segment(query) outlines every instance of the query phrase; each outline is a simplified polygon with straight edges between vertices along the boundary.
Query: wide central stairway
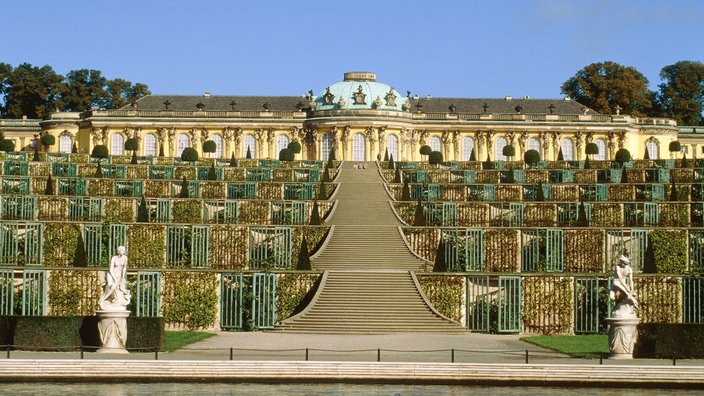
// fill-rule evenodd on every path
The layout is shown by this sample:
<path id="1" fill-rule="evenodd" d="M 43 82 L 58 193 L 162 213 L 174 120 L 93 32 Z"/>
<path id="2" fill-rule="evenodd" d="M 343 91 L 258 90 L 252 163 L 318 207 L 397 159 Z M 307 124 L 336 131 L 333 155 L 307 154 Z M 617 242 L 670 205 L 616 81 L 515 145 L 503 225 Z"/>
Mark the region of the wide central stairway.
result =
<path id="1" fill-rule="evenodd" d="M 368 163 L 368 169 L 355 169 L 354 163 L 344 162 L 335 181 L 339 183 L 335 198 L 337 205 L 327 224 L 332 225 L 331 237 L 320 253 L 311 258 L 313 267 L 324 272 L 318 289 L 310 304 L 300 313 L 279 323 L 274 330 L 290 332 L 321 333 L 388 333 L 411 332 L 457 333 L 466 332 L 463 327 L 439 314 L 426 300 L 412 271 L 428 268 L 428 263 L 413 255 L 406 246 L 398 228 L 401 224 L 394 214 L 380 174 L 374 163 Z"/>

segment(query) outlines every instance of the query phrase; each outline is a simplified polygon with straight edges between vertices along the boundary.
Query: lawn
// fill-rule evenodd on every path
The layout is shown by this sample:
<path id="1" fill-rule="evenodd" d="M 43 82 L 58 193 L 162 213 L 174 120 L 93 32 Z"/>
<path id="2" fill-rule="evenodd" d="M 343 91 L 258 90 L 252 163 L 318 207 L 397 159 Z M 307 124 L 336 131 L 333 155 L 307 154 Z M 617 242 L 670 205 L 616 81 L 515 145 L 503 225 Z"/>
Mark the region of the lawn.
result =
<path id="1" fill-rule="evenodd" d="M 594 335 L 578 335 L 572 336 L 568 335 L 548 336 L 532 336 L 520 338 L 526 342 L 579 358 L 598 358 L 601 353 L 609 353 L 608 336 L 604 334 L 596 334 Z"/>
<path id="2" fill-rule="evenodd" d="M 174 331 L 165 331 L 163 345 L 161 350 L 167 352 L 179 349 L 187 345 L 207 339 L 215 335 L 216 334 L 205 332 Z"/>

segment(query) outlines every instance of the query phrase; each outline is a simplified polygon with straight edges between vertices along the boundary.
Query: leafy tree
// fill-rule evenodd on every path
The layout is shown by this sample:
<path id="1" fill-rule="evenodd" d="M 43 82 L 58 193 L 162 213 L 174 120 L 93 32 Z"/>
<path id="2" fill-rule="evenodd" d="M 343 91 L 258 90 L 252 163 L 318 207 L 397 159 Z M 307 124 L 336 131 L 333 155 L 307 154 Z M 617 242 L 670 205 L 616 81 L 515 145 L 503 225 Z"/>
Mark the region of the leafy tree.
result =
<path id="1" fill-rule="evenodd" d="M 590 155 L 596 155 L 599 153 L 599 149 L 597 144 L 592 142 L 588 143 L 587 143 L 585 147 L 585 154 Z"/>
<path id="2" fill-rule="evenodd" d="M 104 107 L 106 94 L 105 89 L 107 79 L 103 77 L 101 72 L 97 70 L 82 69 L 69 71 L 66 75 L 64 83 L 65 87 L 64 91 L 61 97 L 64 109 L 70 111 L 84 111 L 96 107 L 100 108 Z"/>
<path id="3" fill-rule="evenodd" d="M 431 151 L 428 158 L 429 164 L 434 165 L 441 164 L 443 161 L 443 156 L 441 152 L 437 151 Z"/>
<path id="4" fill-rule="evenodd" d="M 558 161 L 564 161 L 564 156 L 563 151 L 561 146 L 559 149 L 557 160 Z"/>
<path id="5" fill-rule="evenodd" d="M 653 106 L 653 99 L 654 95 L 647 87 L 649 82 L 647 78 L 633 67 L 627 67 L 611 61 L 593 63 L 578 71 L 575 75 L 564 82 L 561 87 L 562 93 L 566 94 L 578 102 L 599 113 L 606 114 L 614 114 L 618 106 L 624 114 L 629 114 L 635 116 L 645 116 L 649 114 Z"/>
<path id="6" fill-rule="evenodd" d="M 503 147 L 502 151 L 502 155 L 507 156 L 505 157 L 511 158 L 514 156 L 515 156 L 516 151 L 513 145 L 507 145 Z"/>
<path id="7" fill-rule="evenodd" d="M 208 153 L 211 155 L 216 152 L 217 148 L 217 147 L 216 143 L 212 140 L 206 140 L 203 144 L 202 148 L 204 153 Z"/>
<path id="8" fill-rule="evenodd" d="M 72 145 L 71 153 L 73 154 L 77 154 L 78 152 L 78 148 L 76 142 L 74 141 Z"/>
<path id="9" fill-rule="evenodd" d="M 60 98 L 65 88 L 63 77 L 55 72 L 50 66 L 36 67 L 24 62 L 16 68 L 12 69 L 3 64 L 1 71 L 5 76 L 0 84 L 1 89 L 0 96 L 4 95 L 4 104 L 1 110 L 4 118 L 21 118 L 24 114 L 29 118 L 39 118 L 55 109 L 60 102 Z"/>
<path id="10" fill-rule="evenodd" d="M 473 146 L 469 159 L 469 161 L 476 161 L 476 151 L 474 147 Z"/>
<path id="11" fill-rule="evenodd" d="M 161 143 L 159 147 L 159 152 L 158 156 L 160 157 L 164 157 L 165 156 L 164 151 L 163 145 Z"/>
<path id="12" fill-rule="evenodd" d="M 433 268 L 433 272 L 448 272 L 446 254 L 445 252 L 446 248 L 446 244 L 445 240 L 441 236 L 436 252 L 436 257 Z"/>
<path id="13" fill-rule="evenodd" d="M 675 119 L 679 125 L 704 125 L 702 114 L 704 107 L 704 63 L 693 61 L 682 61 L 663 67 L 660 72 L 660 77 L 663 83 L 658 86 L 660 90 L 657 97 L 659 105 L 663 111 L 663 115 Z"/>
<path id="14" fill-rule="evenodd" d="M 487 151 L 487 156 L 485 161 L 482 164 L 482 169 L 487 170 L 495 169 L 493 163 L 490 158 L 489 154 Z"/>
<path id="15" fill-rule="evenodd" d="M 327 199 L 327 189 L 324 178 L 323 180 L 322 178 L 320 181 L 318 192 L 318 197 L 316 197 L 323 200 Z"/>
<path id="16" fill-rule="evenodd" d="M 292 149 L 288 148 L 285 148 L 280 150 L 279 155 L 279 160 L 281 161 L 285 161 L 289 162 L 294 160 L 294 155 L 295 155 Z"/>
<path id="17" fill-rule="evenodd" d="M 292 150 L 294 154 L 299 154 L 301 151 L 301 145 L 299 141 L 293 141 L 288 144 L 287 148 Z M 249 151 L 249 146 L 248 148 L 248 153 Z M 250 158 L 252 157 L 247 157 Z"/>
<path id="18" fill-rule="evenodd" d="M 6 139 L 3 132 L 0 132 L 0 151 L 7 152 L 13 152 L 15 149 L 15 144 L 14 140 L 12 140 Z"/>
<path id="19" fill-rule="evenodd" d="M 527 165 L 531 168 L 538 164 L 539 161 L 540 163 L 540 154 L 537 150 L 533 149 L 530 149 L 525 152 L 524 156 L 524 160 Z"/>
<path id="20" fill-rule="evenodd" d="M 181 160 L 184 161 L 194 162 L 198 161 L 198 154 L 196 150 L 191 147 L 187 147 L 182 151 L 181 156 Z"/>
<path id="21" fill-rule="evenodd" d="M 112 80 L 108 80 L 105 87 L 104 107 L 110 109 L 118 109 L 127 105 L 143 97 L 151 94 L 146 84 L 138 83 L 134 84 L 121 78 L 117 78 Z"/>
<path id="22" fill-rule="evenodd" d="M 329 168 L 326 163 L 326 165 L 324 168 L 322 179 L 325 182 L 330 182 L 331 180 L 330 174 L 329 172 Z"/>

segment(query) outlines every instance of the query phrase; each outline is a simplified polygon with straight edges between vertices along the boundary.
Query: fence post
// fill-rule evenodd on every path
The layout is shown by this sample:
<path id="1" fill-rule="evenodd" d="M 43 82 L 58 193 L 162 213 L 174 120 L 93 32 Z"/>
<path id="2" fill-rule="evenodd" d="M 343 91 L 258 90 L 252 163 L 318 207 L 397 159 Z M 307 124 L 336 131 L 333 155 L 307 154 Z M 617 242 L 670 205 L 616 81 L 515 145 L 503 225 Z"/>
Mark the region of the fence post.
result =
<path id="1" fill-rule="evenodd" d="M 455 361 L 455 350 L 456 349 L 452 348 L 451 353 L 451 362 L 454 363 Z"/>
<path id="2" fill-rule="evenodd" d="M 234 356 L 234 351 L 233 347 L 230 347 L 230 356 L 229 360 L 232 361 Z"/>
<path id="3" fill-rule="evenodd" d="M 525 364 L 528 364 L 529 362 L 529 352 L 526 348 L 525 353 Z"/>
<path id="4" fill-rule="evenodd" d="M 673 353 L 672 358 L 672 365 L 675 366 L 676 366 L 676 355 L 677 354 Z"/>
<path id="5" fill-rule="evenodd" d="M 310 348 L 306 347 L 305 352 L 305 361 L 308 361 L 309 359 L 309 349 Z"/>
<path id="6" fill-rule="evenodd" d="M 157 347 L 156 346 L 154 350 L 155 354 L 155 358 L 153 359 L 158 360 L 158 358 L 159 348 Z"/>
<path id="7" fill-rule="evenodd" d="M 377 362 L 380 362 L 381 360 L 381 350 L 379 347 L 377 350 Z"/>
<path id="8" fill-rule="evenodd" d="M 6 358 L 9 359 L 10 359 L 10 356 L 11 346 L 12 345 L 8 344 L 6 346 Z"/>
<path id="9" fill-rule="evenodd" d="M 84 358 L 84 346 L 82 343 L 80 346 L 80 359 L 83 360 Z"/>
<path id="10" fill-rule="evenodd" d="M 599 355 L 599 365 L 602 365 L 603 363 L 603 357 L 604 353 L 602 352 L 600 352 Z"/>

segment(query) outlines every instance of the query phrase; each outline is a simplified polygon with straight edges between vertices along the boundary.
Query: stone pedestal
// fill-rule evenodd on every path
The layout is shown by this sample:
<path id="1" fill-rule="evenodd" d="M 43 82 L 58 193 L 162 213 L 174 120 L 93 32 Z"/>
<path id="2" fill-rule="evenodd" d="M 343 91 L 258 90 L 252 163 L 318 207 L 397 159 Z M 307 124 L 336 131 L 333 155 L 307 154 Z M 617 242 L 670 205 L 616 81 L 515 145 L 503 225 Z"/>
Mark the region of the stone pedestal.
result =
<path id="1" fill-rule="evenodd" d="M 605 319 L 609 325 L 609 333 L 608 335 L 610 351 L 609 359 L 633 359 L 633 351 L 637 336 L 637 326 L 640 321 L 640 318 L 634 317 L 629 317 L 625 318 L 621 317 L 613 317 Z"/>
<path id="2" fill-rule="evenodd" d="M 98 353 L 129 353 L 125 348 L 127 337 L 127 328 L 126 319 L 129 315 L 131 311 L 123 309 L 118 310 L 96 310 L 99 321 L 98 325 L 102 344 L 102 347 L 97 350 Z"/>

